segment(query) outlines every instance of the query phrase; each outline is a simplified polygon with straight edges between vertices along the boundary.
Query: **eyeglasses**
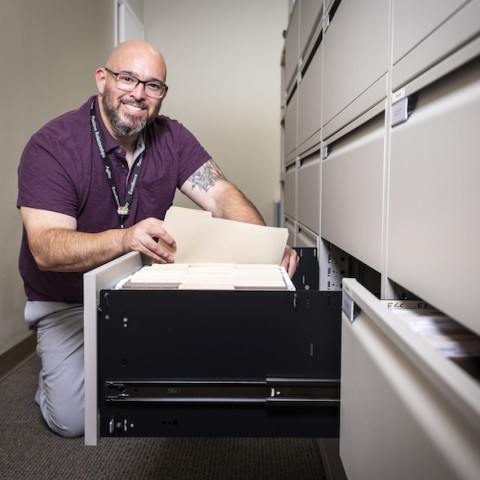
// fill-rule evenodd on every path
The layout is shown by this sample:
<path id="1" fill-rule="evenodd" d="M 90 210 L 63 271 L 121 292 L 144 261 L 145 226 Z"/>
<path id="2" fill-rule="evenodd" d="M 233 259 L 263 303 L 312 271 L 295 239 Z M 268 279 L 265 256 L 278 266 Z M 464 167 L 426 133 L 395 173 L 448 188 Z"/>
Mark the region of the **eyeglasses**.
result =
<path id="1" fill-rule="evenodd" d="M 105 66 L 105 70 L 114 76 L 115 76 L 117 88 L 123 91 L 129 92 L 134 90 L 140 83 L 144 85 L 145 93 L 148 96 L 152 98 L 159 99 L 163 97 L 168 89 L 168 86 L 164 83 L 160 81 L 143 81 L 127 73 L 121 72 L 117 73 L 112 71 Z"/>

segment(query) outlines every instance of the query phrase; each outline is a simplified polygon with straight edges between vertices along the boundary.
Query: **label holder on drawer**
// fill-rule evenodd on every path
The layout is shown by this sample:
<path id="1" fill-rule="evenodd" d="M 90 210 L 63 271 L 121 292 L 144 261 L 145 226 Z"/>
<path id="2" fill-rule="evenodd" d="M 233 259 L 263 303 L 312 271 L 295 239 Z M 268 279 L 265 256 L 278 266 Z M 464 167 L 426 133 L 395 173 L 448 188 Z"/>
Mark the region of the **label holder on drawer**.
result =
<path id="1" fill-rule="evenodd" d="M 407 121 L 414 110 L 416 106 L 417 98 L 418 95 L 415 93 L 407 96 L 404 88 L 403 88 L 392 94 L 391 126 L 394 127 L 398 125 Z"/>
<path id="2" fill-rule="evenodd" d="M 343 287 L 342 302 L 342 310 L 350 321 L 352 323 L 353 323 L 358 314 L 360 310 L 358 306 L 355 302 L 347 289 L 344 283 Z"/>

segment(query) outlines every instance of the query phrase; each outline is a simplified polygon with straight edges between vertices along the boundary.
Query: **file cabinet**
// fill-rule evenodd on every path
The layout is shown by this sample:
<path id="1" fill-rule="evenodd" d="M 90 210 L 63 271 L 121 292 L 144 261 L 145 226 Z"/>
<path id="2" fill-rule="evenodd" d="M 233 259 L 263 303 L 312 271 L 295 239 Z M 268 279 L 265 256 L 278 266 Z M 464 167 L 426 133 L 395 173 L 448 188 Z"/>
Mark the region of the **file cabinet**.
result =
<path id="1" fill-rule="evenodd" d="M 320 14 L 306 32 L 302 32 L 302 11 L 310 9 L 309 1 L 296 0 L 291 18 L 307 46 L 296 45 L 299 53 L 295 86 L 298 90 L 296 149 L 289 168 L 296 170 L 295 182 L 281 182 L 284 199 L 295 190 L 296 212 L 284 216 L 285 222 L 295 226 L 292 239 L 299 245 L 318 243 L 321 289 L 349 290 L 359 312 L 354 321 L 345 314 L 342 323 L 342 375 L 340 451 L 348 479 L 419 478 L 450 478 L 469 479 L 478 478 L 480 451 L 479 377 L 438 354 L 399 323 L 398 319 L 383 305 L 382 301 L 412 299 L 428 304 L 478 337 L 480 332 L 475 293 L 480 262 L 480 221 L 479 156 L 480 0 L 425 1 L 329 0 L 317 2 Z M 463 361 L 479 362 L 478 352 Z M 311 173 L 320 180 L 316 192 Z M 308 97 L 319 110 L 310 111 Z M 304 52 L 316 52 L 310 58 Z"/>

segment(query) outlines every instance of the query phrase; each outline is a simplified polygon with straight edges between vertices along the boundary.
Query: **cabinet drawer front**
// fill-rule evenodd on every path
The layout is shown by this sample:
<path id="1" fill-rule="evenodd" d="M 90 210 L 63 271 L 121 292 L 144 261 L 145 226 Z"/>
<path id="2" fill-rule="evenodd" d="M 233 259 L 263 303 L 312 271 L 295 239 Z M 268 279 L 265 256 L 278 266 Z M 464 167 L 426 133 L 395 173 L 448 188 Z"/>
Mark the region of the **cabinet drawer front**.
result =
<path id="1" fill-rule="evenodd" d="M 322 198 L 321 227 L 322 237 L 344 250 L 376 270 L 380 272 L 381 262 L 383 183 L 384 171 L 384 118 L 382 114 L 332 146 L 331 155 L 323 162 L 322 175 Z"/>
<path id="2" fill-rule="evenodd" d="M 296 169 L 294 165 L 285 173 L 284 190 L 284 211 L 285 215 L 296 218 Z"/>
<path id="3" fill-rule="evenodd" d="M 322 1 L 314 0 L 301 0 L 300 5 L 300 37 L 299 41 L 300 45 L 300 52 L 303 57 L 310 40 L 317 27 L 318 23 L 321 19 L 323 3 Z"/>
<path id="4" fill-rule="evenodd" d="M 320 130 L 321 124 L 321 64 L 322 56 L 320 47 L 316 52 L 303 77 L 299 87 L 299 99 L 298 126 L 299 146 L 313 135 Z M 318 135 L 318 140 L 321 138 Z"/>
<path id="5" fill-rule="evenodd" d="M 300 228 L 297 234 L 296 241 L 296 247 L 303 247 L 316 248 L 318 245 L 318 236 L 317 236 L 306 230 L 304 230 Z"/>
<path id="6" fill-rule="evenodd" d="M 298 184 L 302 186 L 298 191 L 297 197 L 298 217 L 298 221 L 314 232 L 319 233 L 320 221 L 320 196 L 319 192 L 320 188 L 320 166 L 321 162 L 318 153 L 315 159 L 307 162 L 298 169 Z"/>
<path id="7" fill-rule="evenodd" d="M 397 318 L 372 295 L 356 282 L 344 279 L 344 287 L 355 299 L 362 312 L 352 321 L 344 313 L 342 321 L 342 364 L 340 443 L 340 455 L 348 477 L 367 480 L 441 479 L 475 479 L 480 471 L 480 457 L 478 453 L 480 442 L 480 409 L 475 404 L 480 396 L 480 385 L 449 360 L 441 356 Z"/>
<path id="8" fill-rule="evenodd" d="M 392 129 L 391 148 L 388 248 L 388 276 L 476 332 L 480 334 L 480 320 L 474 299 L 477 295 L 478 275 L 480 268 L 480 219 L 480 190 L 478 182 L 480 177 L 480 138 L 479 134 L 480 116 L 480 58 L 444 79 L 419 92 L 416 108 L 408 121 Z M 457 254 L 468 260 L 459 266 L 457 262 Z"/>
<path id="9" fill-rule="evenodd" d="M 295 6 L 291 16 L 286 35 L 285 44 L 285 76 L 286 88 L 288 89 L 294 80 L 297 70 L 299 54 L 299 16 L 300 14 L 299 1 Z"/>
<path id="10" fill-rule="evenodd" d="M 291 158 L 295 156 L 295 152 L 297 145 L 297 120 L 298 98 L 298 92 L 296 89 L 286 107 L 286 111 L 284 123 L 284 147 L 285 163 L 287 163 Z"/>
<path id="11" fill-rule="evenodd" d="M 284 221 L 284 226 L 288 231 L 288 235 L 287 244 L 291 246 L 297 246 L 296 243 L 296 231 L 295 224 L 294 220 L 291 219 L 285 216 Z"/>
<path id="12" fill-rule="evenodd" d="M 424 0 L 420 2 L 413 0 L 394 0 L 393 5 L 393 60 L 392 85 L 395 90 L 428 69 L 459 48 L 467 41 L 477 35 L 480 29 L 478 18 L 480 18 L 480 0 L 467 1 L 463 0 Z"/>
<path id="13" fill-rule="evenodd" d="M 343 0 L 340 4 L 331 24 L 325 34 L 324 42 L 324 91 L 329 92 L 324 99 L 324 109 L 323 122 L 324 126 L 386 73 L 388 64 L 388 33 L 389 11 L 388 3 L 383 0 L 373 0 L 369 2 L 368 7 L 362 2 L 355 0 Z M 379 97 L 371 99 L 370 107 L 379 102 L 385 94 L 385 87 L 379 89 Z M 363 112 L 351 111 L 351 118 L 343 120 L 347 123 Z"/>

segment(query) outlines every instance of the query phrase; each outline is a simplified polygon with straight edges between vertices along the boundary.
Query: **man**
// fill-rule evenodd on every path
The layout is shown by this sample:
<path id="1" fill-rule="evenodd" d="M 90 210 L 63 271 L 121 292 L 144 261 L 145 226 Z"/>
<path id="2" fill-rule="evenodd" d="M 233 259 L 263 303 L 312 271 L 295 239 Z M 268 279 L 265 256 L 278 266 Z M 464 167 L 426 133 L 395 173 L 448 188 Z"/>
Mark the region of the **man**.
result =
<path id="1" fill-rule="evenodd" d="M 130 251 L 138 251 L 159 263 L 173 262 L 174 258 L 158 243 L 159 238 L 174 248 L 176 242 L 163 226 L 162 220 L 178 188 L 198 205 L 217 217 L 264 225 L 263 219 L 251 202 L 232 184 L 226 180 L 219 168 L 189 131 L 179 123 L 159 114 L 161 104 L 167 93 L 166 66 L 162 55 L 145 41 L 130 41 L 122 44 L 113 51 L 104 68 L 96 70 L 97 94 L 78 109 L 51 121 L 36 133 L 25 147 L 19 167 L 19 194 L 17 204 L 21 212 L 24 228 L 19 264 L 28 300 L 25 311 L 26 322 L 37 331 L 38 349 L 42 362 L 38 388 L 35 398 L 47 423 L 53 431 L 67 437 L 82 436 L 84 427 L 83 366 L 83 273 Z M 282 262 L 291 276 L 299 263 L 295 251 L 287 246 Z"/>

